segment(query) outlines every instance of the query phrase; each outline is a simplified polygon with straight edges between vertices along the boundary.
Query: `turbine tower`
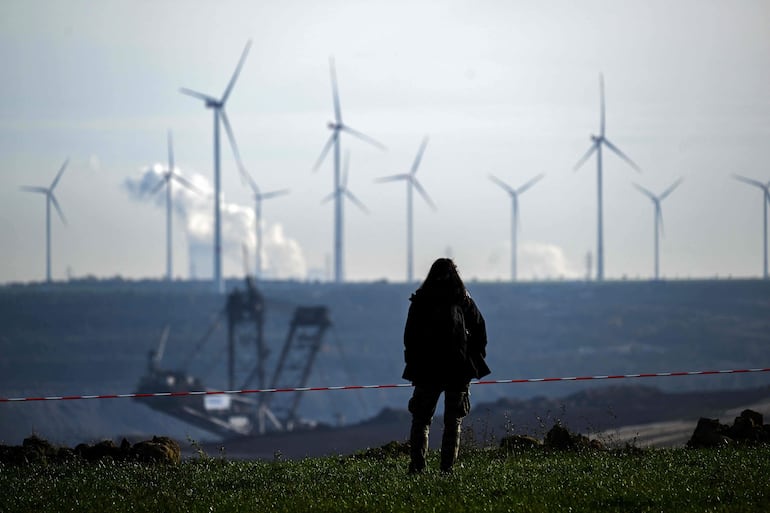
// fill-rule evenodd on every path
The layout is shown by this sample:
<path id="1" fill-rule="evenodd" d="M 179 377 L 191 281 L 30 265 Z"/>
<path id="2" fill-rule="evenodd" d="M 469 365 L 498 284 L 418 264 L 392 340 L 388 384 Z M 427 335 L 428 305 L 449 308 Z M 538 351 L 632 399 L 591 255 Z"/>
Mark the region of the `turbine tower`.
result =
<path id="1" fill-rule="evenodd" d="M 47 188 L 40 186 L 22 186 L 20 189 L 24 191 L 44 194 L 46 197 L 46 279 L 47 283 L 51 283 L 52 279 L 51 266 L 51 205 L 53 205 L 63 223 L 66 224 L 66 219 L 54 194 L 54 190 L 67 166 L 69 159 L 66 159 L 49 187 Z"/>
<path id="2" fill-rule="evenodd" d="M 660 280 L 659 267 L 659 232 L 663 234 L 663 222 L 661 202 L 676 189 L 684 179 L 680 178 L 670 186 L 661 194 L 657 196 L 647 189 L 637 184 L 633 184 L 640 192 L 650 198 L 654 206 L 654 280 Z"/>
<path id="3" fill-rule="evenodd" d="M 734 174 L 735 179 L 745 183 L 760 188 L 763 192 L 763 278 L 768 280 L 768 203 L 770 203 L 770 181 L 765 184 L 759 181 L 738 175 Z"/>
<path id="4" fill-rule="evenodd" d="M 216 292 L 224 293 L 224 284 L 222 274 L 221 217 L 221 188 L 220 165 L 220 140 L 219 129 L 220 119 L 224 126 L 231 144 L 236 160 L 240 163 L 240 156 L 234 141 L 231 127 L 225 109 L 225 105 L 238 77 L 251 45 L 251 39 L 246 44 L 236 68 L 221 98 L 217 98 L 186 88 L 180 88 L 181 93 L 197 98 L 205 102 L 205 107 L 213 110 L 214 116 L 214 180 L 215 190 L 214 213 L 214 263 L 213 278 Z"/>
<path id="5" fill-rule="evenodd" d="M 157 185 L 150 193 L 155 195 L 165 184 L 166 188 L 166 249 L 167 253 L 166 258 L 166 277 L 167 281 L 173 280 L 172 254 L 172 180 L 175 180 L 184 186 L 191 190 L 198 191 L 196 187 L 182 176 L 176 173 L 174 165 L 173 145 L 172 134 L 170 130 L 168 133 L 168 157 L 169 161 L 167 170 L 163 173 L 161 181 Z"/>
<path id="6" fill-rule="evenodd" d="M 262 276 L 262 240 L 261 211 L 262 201 L 290 193 L 288 189 L 284 189 L 280 190 L 262 193 L 253 178 L 243 168 L 242 174 L 251 188 L 255 204 L 256 244 L 256 257 L 255 276 L 258 281 Z"/>
<path id="7" fill-rule="evenodd" d="M 330 69 L 335 119 L 327 124 L 332 133 L 315 164 L 313 170 L 317 170 L 333 145 L 334 148 L 334 191 L 340 190 L 341 179 L 340 174 L 340 133 L 344 131 L 385 151 L 384 146 L 374 139 L 350 127 L 343 123 L 337 84 L 336 73 L 333 57 L 330 57 Z M 341 197 L 338 193 L 335 197 L 334 210 L 334 281 L 340 283 L 344 281 L 344 257 L 343 253 L 342 204 Z"/>
<path id="8" fill-rule="evenodd" d="M 514 282 L 517 280 L 517 225 L 520 223 L 518 211 L 518 199 L 521 194 L 530 188 L 544 177 L 544 174 L 540 174 L 521 186 L 517 189 L 515 189 L 495 176 L 490 175 L 489 178 L 507 192 L 511 198 L 512 206 L 511 229 L 511 281 Z"/>
<path id="9" fill-rule="evenodd" d="M 436 206 L 430 198 L 427 193 L 417 180 L 416 175 L 419 166 L 428 141 L 427 135 L 423 140 L 417 154 L 409 173 L 389 176 L 378 179 L 379 182 L 388 182 L 392 181 L 405 180 L 407 185 L 407 283 L 413 283 L 413 189 L 416 189 L 430 207 L 436 211 Z"/>
<path id="10" fill-rule="evenodd" d="M 341 177 L 341 182 L 336 190 L 322 199 L 321 203 L 326 203 L 334 198 L 335 202 L 335 206 L 339 203 L 340 217 L 340 231 L 344 236 L 344 197 L 346 197 L 365 213 L 369 214 L 369 212 L 365 205 L 349 190 L 347 186 L 350 154 L 349 149 L 345 154 L 345 159 L 343 167 L 343 171 Z"/>
<path id="11" fill-rule="evenodd" d="M 577 163 L 574 167 L 575 171 L 581 167 L 595 151 L 597 155 L 597 200 L 598 204 L 597 215 L 597 280 L 601 282 L 604 278 L 604 255 L 603 232 L 603 210 L 602 147 L 604 145 L 640 173 L 640 168 L 625 154 L 606 138 L 605 131 L 605 110 L 604 87 L 603 75 L 600 73 L 600 135 L 591 135 L 592 144 L 587 152 Z"/>

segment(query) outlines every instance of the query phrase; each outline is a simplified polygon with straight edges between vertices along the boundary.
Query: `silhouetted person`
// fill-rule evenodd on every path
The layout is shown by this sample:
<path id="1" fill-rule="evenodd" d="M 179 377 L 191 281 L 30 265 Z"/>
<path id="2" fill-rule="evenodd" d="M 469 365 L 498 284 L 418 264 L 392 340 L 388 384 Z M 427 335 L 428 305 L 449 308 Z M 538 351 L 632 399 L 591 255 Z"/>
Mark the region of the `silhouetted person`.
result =
<path id="1" fill-rule="evenodd" d="M 424 282 L 412 296 L 404 333 L 405 357 L 406 366 L 402 377 L 414 383 L 414 393 L 408 404 L 412 419 L 410 434 L 411 458 L 409 473 L 424 471 L 430 425 L 440 396 L 443 391 L 445 405 L 440 467 L 442 471 L 450 471 L 457 458 L 462 420 L 470 412 L 469 387 L 471 379 L 484 377 L 491 372 L 485 362 L 487 339 L 484 319 L 465 287 L 453 261 L 447 258 L 440 258 L 434 262 Z"/>

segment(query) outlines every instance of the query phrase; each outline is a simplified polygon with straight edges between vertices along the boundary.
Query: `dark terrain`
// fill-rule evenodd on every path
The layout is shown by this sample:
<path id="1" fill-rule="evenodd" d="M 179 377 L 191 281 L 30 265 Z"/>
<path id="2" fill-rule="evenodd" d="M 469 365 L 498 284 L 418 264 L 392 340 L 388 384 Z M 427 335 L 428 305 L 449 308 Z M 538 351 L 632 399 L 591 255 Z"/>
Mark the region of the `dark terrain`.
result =
<path id="1" fill-rule="evenodd" d="M 726 280 L 722 281 L 616 282 L 468 283 L 470 290 L 488 322 L 490 379 L 760 367 L 770 367 L 770 283 L 758 280 Z M 206 338 L 224 304 L 224 297 L 211 293 L 208 282 L 128 282 L 114 280 L 45 285 L 12 285 L 0 287 L 0 397 L 133 392 L 166 323 L 171 329 L 162 367 L 191 371 L 212 388 L 225 388 L 225 331 L 222 323 Z M 563 419 L 580 431 L 675 419 L 691 419 L 767 397 L 768 373 L 648 379 L 622 383 L 582 382 L 475 386 L 472 390 L 475 416 L 471 425 L 486 423 L 488 431 L 510 423 L 520 430 L 537 430 L 545 419 Z M 267 367 L 272 370 L 295 306 L 326 305 L 334 322 L 310 376 L 309 385 L 375 384 L 400 382 L 402 367 L 402 331 L 412 285 L 381 283 L 335 284 L 268 282 L 259 286 L 267 301 L 266 337 L 271 351 Z M 116 400 L 9 404 L 0 402 L 0 442 L 17 443 L 33 431 L 57 443 L 75 443 L 90 439 L 160 434 L 205 441 L 216 438 L 159 413 L 136 400 Z M 304 417 L 346 429 L 335 436 L 350 442 L 367 439 L 358 433 L 381 431 L 387 439 L 402 439 L 409 389 L 306 393 L 299 408 Z M 238 345 L 239 376 L 243 379 L 254 365 L 254 346 Z M 334 450 L 332 438 L 318 430 L 316 446 Z M 286 435 L 275 435 L 271 446 L 289 454 L 277 440 Z M 295 436 L 285 447 L 299 445 Z M 228 287 L 243 286 L 235 280 Z"/>

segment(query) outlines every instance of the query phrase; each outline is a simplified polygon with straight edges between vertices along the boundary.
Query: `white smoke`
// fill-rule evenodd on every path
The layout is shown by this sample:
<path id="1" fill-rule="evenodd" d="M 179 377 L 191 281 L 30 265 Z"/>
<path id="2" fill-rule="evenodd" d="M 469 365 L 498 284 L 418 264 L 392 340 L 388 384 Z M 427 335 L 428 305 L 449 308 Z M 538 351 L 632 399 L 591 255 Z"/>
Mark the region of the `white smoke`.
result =
<path id="1" fill-rule="evenodd" d="M 189 250 L 190 266 L 199 277 L 209 276 L 212 268 L 214 221 L 213 203 L 214 191 L 209 179 L 200 174 L 194 172 L 188 180 L 197 190 L 192 190 L 175 181 L 172 186 L 172 200 L 174 211 L 185 224 Z M 242 275 L 244 271 L 243 246 L 247 247 L 250 258 L 248 264 L 250 272 L 254 272 L 254 257 L 256 245 L 256 222 L 253 208 L 222 201 L 222 246 L 223 272 L 225 276 Z M 305 279 L 307 268 L 302 249 L 298 242 L 286 236 L 282 224 L 266 222 L 263 214 L 263 246 L 262 257 L 263 275 L 276 279 Z M 160 207 L 165 207 L 165 187 L 152 194 L 161 183 L 166 168 L 161 164 L 155 164 L 139 172 L 138 176 L 124 180 L 123 187 L 132 199 L 142 202 L 150 202 Z"/>
<path id="2" fill-rule="evenodd" d="M 561 278 L 572 279 L 577 278 L 582 275 L 570 262 L 561 247 L 553 244 L 527 241 L 521 245 L 519 253 L 519 272 L 521 276 L 537 278 Z"/>

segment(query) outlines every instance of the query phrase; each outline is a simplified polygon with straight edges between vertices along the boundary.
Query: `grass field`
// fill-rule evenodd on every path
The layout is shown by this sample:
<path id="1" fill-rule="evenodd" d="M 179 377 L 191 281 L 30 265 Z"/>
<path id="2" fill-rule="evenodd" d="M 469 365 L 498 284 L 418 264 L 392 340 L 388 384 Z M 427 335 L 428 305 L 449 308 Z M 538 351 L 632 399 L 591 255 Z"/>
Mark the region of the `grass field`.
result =
<path id="1" fill-rule="evenodd" d="M 96 464 L 79 462 L 0 467 L 0 511 L 5 513 L 85 511 L 114 512 L 343 512 L 426 511 L 449 512 L 484 511 L 556 512 L 560 511 L 633 512 L 650 511 L 685 512 L 732 511 L 739 512 L 770 511 L 770 447 L 709 450 L 663 449 L 568 452 L 534 449 L 509 455 L 493 449 L 464 451 L 454 472 L 448 475 L 432 469 L 418 476 L 406 474 L 408 457 L 338 457 L 285 461 L 278 457 L 272 461 L 230 461 L 225 458 L 202 457 L 186 460 L 179 465 L 147 465 L 106 461 Z M 437 454 L 431 453 L 428 463 L 433 469 L 437 467 Z"/>

